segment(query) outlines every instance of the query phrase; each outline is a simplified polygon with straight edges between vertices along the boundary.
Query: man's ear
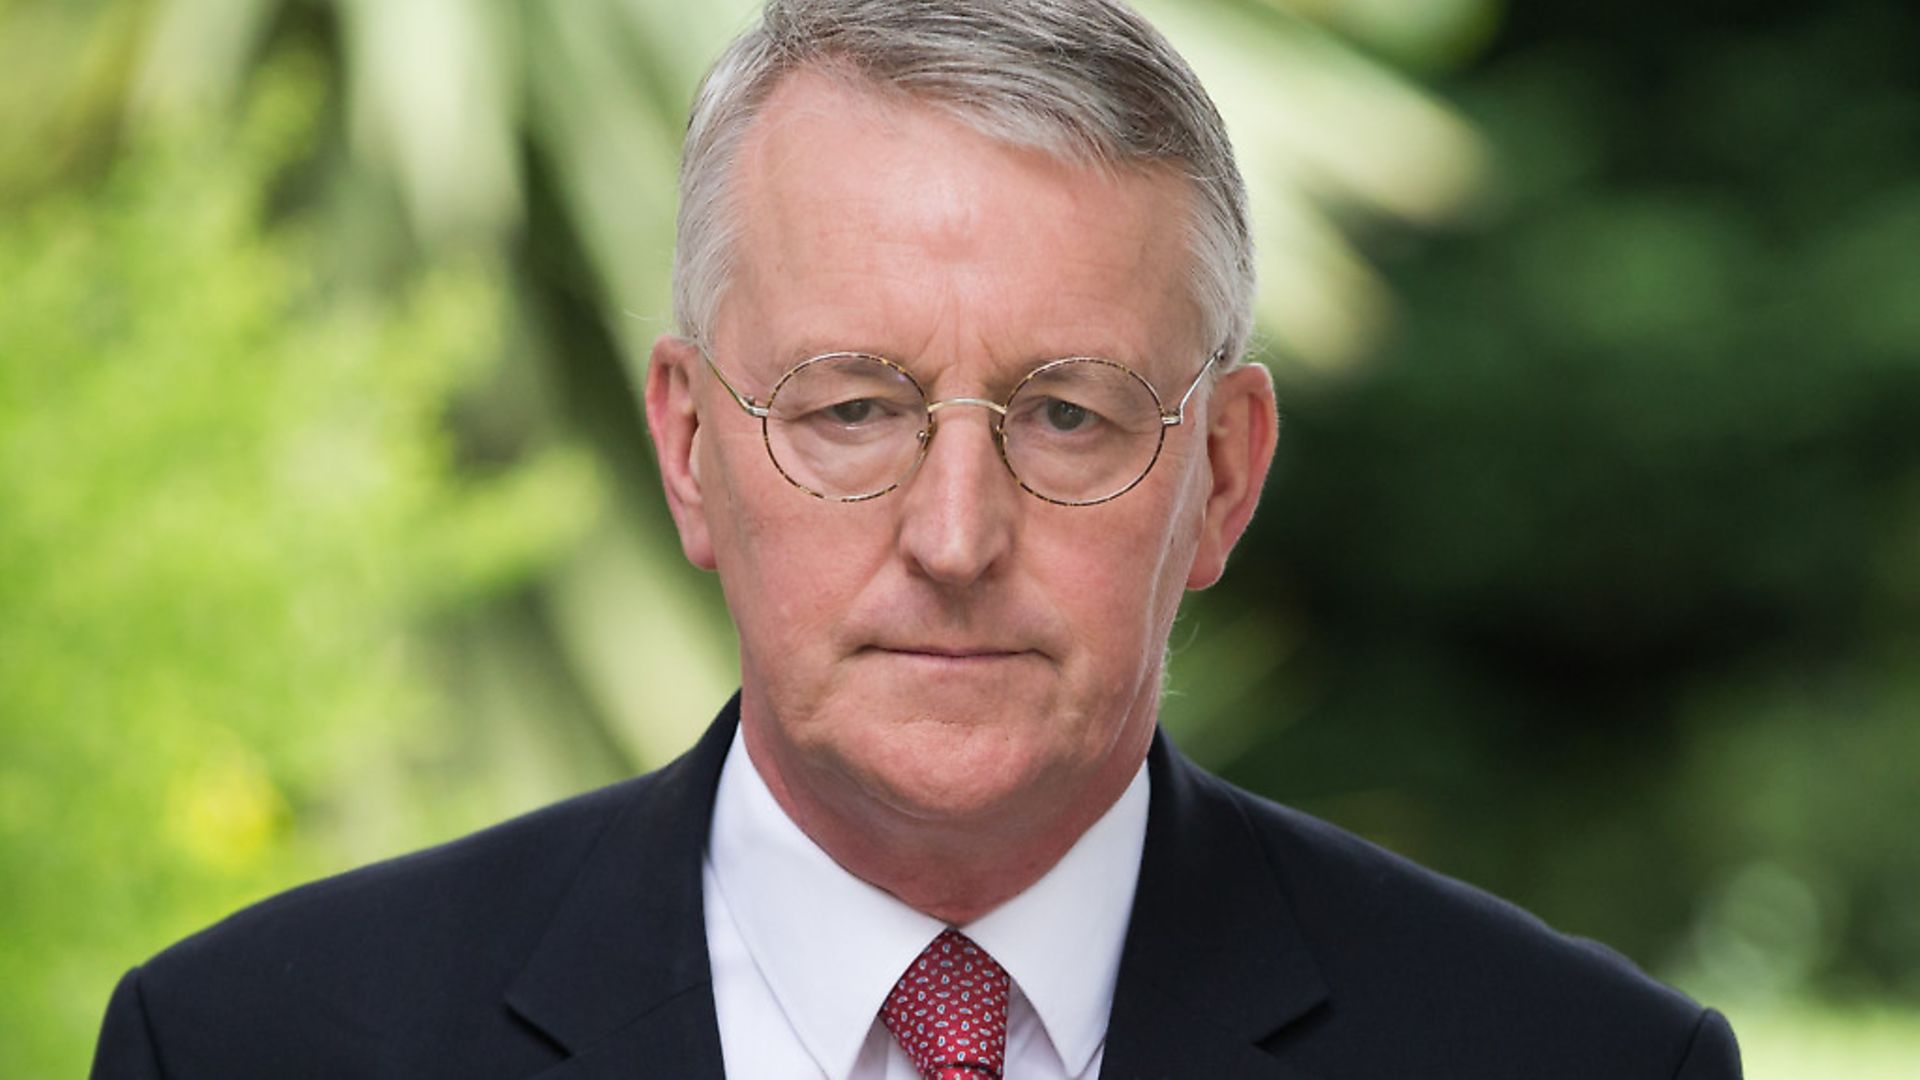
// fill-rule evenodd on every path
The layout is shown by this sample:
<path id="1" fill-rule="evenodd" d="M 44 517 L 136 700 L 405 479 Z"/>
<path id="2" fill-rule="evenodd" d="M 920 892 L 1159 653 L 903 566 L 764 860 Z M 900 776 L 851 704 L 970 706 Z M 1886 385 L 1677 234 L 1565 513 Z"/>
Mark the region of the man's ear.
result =
<path id="1" fill-rule="evenodd" d="M 1223 375 L 1212 389 L 1206 443 L 1212 482 L 1206 503 L 1199 542 L 1186 585 L 1191 589 L 1208 588 L 1222 576 L 1228 556 L 1251 520 L 1275 452 L 1278 434 L 1277 412 L 1271 374 L 1261 363 L 1247 363 Z"/>
<path id="2" fill-rule="evenodd" d="M 686 557 L 701 569 L 714 570 L 716 563 L 704 507 L 703 493 L 698 463 L 700 418 L 696 405 L 694 389 L 702 359 L 697 345 L 676 335 L 662 335 L 652 347 L 645 394 L 647 421 L 662 479 L 664 492 Z"/>

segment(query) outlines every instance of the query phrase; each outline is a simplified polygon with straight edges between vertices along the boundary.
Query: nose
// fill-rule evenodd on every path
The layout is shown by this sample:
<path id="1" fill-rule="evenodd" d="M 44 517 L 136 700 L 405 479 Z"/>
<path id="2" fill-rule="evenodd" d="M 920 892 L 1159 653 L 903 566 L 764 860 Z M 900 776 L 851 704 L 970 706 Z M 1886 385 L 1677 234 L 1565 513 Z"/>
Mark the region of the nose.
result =
<path id="1" fill-rule="evenodd" d="M 986 408 L 943 410 L 936 414 L 927 451 L 916 472 L 905 485 L 899 539 L 902 554 L 923 576 L 948 587 L 966 586 L 990 574 L 1012 551 L 1019 499 L 1023 497 L 998 453 L 991 404 L 978 402 Z M 970 400 L 953 404 L 977 404 Z"/>

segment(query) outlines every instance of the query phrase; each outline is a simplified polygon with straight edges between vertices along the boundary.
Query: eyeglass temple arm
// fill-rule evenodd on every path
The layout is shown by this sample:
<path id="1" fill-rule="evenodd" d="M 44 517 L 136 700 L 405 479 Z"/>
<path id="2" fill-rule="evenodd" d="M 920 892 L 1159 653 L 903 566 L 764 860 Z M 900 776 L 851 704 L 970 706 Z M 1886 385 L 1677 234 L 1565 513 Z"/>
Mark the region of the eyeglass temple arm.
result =
<path id="1" fill-rule="evenodd" d="M 1184 414 L 1189 401 L 1196 391 L 1207 372 L 1218 362 L 1222 360 L 1225 354 L 1224 346 L 1210 355 L 1179 400 L 1175 408 L 1161 415 L 1163 426 L 1175 426 L 1184 422 Z"/>
<path id="2" fill-rule="evenodd" d="M 766 406 L 756 403 L 752 398 L 741 393 L 730 381 L 714 361 L 703 344 L 696 342 L 696 346 L 699 350 L 708 367 L 728 393 L 744 411 L 750 415 L 765 420 L 770 414 L 770 409 Z"/>

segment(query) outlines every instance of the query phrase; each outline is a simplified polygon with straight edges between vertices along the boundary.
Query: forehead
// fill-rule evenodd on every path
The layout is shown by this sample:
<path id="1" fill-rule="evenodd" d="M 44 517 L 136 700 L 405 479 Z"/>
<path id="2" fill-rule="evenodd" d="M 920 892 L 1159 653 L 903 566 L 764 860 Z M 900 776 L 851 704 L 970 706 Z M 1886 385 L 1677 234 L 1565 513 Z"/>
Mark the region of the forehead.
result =
<path id="1" fill-rule="evenodd" d="M 720 310 L 719 329 L 752 356 L 789 359 L 830 348 L 858 348 L 913 359 L 987 354 L 1010 363 L 1071 353 L 1094 353 L 1132 362 L 1185 367 L 1201 350 L 1189 282 L 1188 218 L 1192 185 L 1172 170 L 1101 170 L 993 139 L 940 108 L 805 70 L 790 76 L 773 92 L 743 143 L 732 192 L 740 222 L 734 249 L 734 279 Z"/>

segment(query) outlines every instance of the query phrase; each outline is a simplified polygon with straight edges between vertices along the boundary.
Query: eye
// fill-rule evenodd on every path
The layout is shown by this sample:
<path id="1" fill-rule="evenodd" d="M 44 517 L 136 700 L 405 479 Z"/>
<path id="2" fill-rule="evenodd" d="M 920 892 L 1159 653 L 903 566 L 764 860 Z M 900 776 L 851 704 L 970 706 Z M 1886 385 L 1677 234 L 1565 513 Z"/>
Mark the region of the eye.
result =
<path id="1" fill-rule="evenodd" d="M 858 398 L 840 402 L 829 406 L 826 411 L 837 422 L 848 425 L 856 425 L 871 419 L 878 405 L 872 398 Z"/>
<path id="2" fill-rule="evenodd" d="M 1108 422 L 1108 418 L 1100 409 L 1088 403 L 1054 395 L 1033 395 L 1018 402 L 1008 418 L 1009 425 L 1023 427 L 1037 435 L 1058 438 L 1070 436 L 1081 438 L 1096 435 Z"/>
<path id="3" fill-rule="evenodd" d="M 876 395 L 845 394 L 829 398 L 785 420 L 788 424 L 806 428 L 814 437 L 843 443 L 894 438 L 902 427 L 915 427 L 911 406 Z"/>
<path id="4" fill-rule="evenodd" d="M 1067 432 L 1074 431 L 1088 421 L 1090 413 L 1084 406 L 1068 401 L 1057 399 L 1051 399 L 1045 404 L 1044 415 L 1047 423 L 1054 431 Z"/>

